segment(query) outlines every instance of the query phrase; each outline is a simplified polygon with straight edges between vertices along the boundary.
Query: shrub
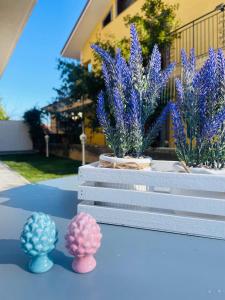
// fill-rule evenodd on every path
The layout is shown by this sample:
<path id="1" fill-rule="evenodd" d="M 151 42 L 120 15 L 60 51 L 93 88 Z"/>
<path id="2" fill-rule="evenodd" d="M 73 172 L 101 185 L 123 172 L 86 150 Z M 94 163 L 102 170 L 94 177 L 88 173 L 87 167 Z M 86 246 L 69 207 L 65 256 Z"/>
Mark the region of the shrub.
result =
<path id="1" fill-rule="evenodd" d="M 34 149 L 41 151 L 43 150 L 45 146 L 45 142 L 44 135 L 45 135 L 43 125 L 43 120 L 45 113 L 41 110 L 35 107 L 25 112 L 23 116 L 24 122 L 28 125 L 29 129 L 30 136 L 32 140 Z"/>
<path id="2" fill-rule="evenodd" d="M 193 48 L 188 59 L 184 49 L 181 54 L 182 62 L 182 70 L 181 79 L 176 79 L 176 103 L 171 103 L 171 108 L 174 134 L 177 154 L 180 160 L 184 161 L 187 165 L 195 167 L 200 166 L 205 166 L 211 168 L 223 168 L 225 160 L 225 128 L 224 124 L 225 116 L 225 61 L 223 52 L 220 48 L 216 53 L 213 49 L 209 49 L 209 56 L 205 63 L 200 70 L 196 70 L 196 60 Z"/>
<path id="3" fill-rule="evenodd" d="M 160 100 L 160 94 L 163 88 L 166 84 L 174 68 L 174 64 L 169 65 L 166 70 L 161 71 L 161 56 L 157 46 L 154 47 L 148 66 L 144 69 L 143 64 L 142 53 L 135 26 L 131 25 L 130 31 L 131 35 L 130 58 L 128 64 L 122 56 L 119 48 L 114 58 L 110 56 L 107 52 L 97 45 L 92 45 L 92 47 L 101 57 L 103 62 L 102 67 L 106 90 L 100 92 L 98 97 L 97 114 L 100 123 L 106 136 L 107 143 L 117 157 L 122 157 L 126 156 L 139 157 L 143 154 L 144 150 L 152 144 L 166 118 L 168 110 L 168 106 L 165 107 L 162 113 L 156 121 L 149 128 L 148 123 L 149 117 L 153 114 Z"/>

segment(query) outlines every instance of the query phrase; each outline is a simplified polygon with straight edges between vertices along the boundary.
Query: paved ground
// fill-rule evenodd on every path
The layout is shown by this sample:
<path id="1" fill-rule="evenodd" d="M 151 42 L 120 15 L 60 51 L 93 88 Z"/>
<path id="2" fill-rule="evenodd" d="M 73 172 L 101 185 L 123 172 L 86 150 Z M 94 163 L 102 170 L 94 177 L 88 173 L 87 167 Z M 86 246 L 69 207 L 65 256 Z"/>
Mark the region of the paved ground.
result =
<path id="1" fill-rule="evenodd" d="M 11 169 L 6 165 L 1 162 L 0 163 L 0 191 L 2 191 L 15 187 L 21 186 L 26 184 L 29 183 L 27 180 L 16 172 Z"/>

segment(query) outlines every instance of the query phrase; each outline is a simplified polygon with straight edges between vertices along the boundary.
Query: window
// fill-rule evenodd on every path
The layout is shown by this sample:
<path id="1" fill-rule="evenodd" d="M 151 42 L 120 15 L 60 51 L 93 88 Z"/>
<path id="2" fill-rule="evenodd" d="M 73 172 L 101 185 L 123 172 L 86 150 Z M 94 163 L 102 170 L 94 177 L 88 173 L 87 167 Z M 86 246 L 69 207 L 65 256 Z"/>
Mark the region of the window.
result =
<path id="1" fill-rule="evenodd" d="M 112 21 L 112 11 L 111 9 L 107 15 L 106 15 L 105 19 L 104 19 L 102 24 L 103 26 L 104 27 Z"/>
<path id="2" fill-rule="evenodd" d="M 126 9 L 132 4 L 136 1 L 134 0 L 117 0 L 117 15 L 119 15 L 121 13 Z"/>

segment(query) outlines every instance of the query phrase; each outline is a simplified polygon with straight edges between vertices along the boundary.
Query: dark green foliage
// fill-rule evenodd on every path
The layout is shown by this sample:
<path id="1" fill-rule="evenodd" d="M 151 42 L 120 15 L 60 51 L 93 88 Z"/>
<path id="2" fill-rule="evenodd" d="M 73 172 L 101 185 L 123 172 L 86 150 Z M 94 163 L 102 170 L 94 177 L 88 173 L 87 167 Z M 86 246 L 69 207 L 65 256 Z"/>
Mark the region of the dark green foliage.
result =
<path id="1" fill-rule="evenodd" d="M 60 126 L 56 129 L 59 130 L 59 129 L 63 132 L 66 139 L 64 141 L 64 145 L 65 143 L 72 144 L 80 144 L 80 136 L 82 132 L 82 119 L 83 118 L 79 117 L 75 120 L 71 114 L 70 112 L 55 112 L 50 114 L 53 116 L 57 119 L 57 127 Z"/>
<path id="2" fill-rule="evenodd" d="M 171 5 L 167 4 L 162 0 L 145 0 L 144 4 L 141 9 L 141 14 L 127 15 L 124 19 L 125 24 L 128 28 L 132 24 L 134 24 L 137 30 L 140 42 L 142 49 L 144 64 L 146 64 L 155 44 L 157 44 L 161 53 L 162 53 L 163 65 L 167 64 L 166 63 L 166 58 L 167 52 L 176 36 L 175 33 L 171 34 L 178 26 L 178 22 L 176 19 L 176 12 L 178 8 L 178 5 Z M 109 53 L 114 56 L 116 48 L 120 48 L 124 57 L 125 57 L 128 62 L 129 56 L 129 49 L 130 39 L 125 37 L 121 40 L 116 40 L 114 36 L 112 35 L 103 40 L 100 37 L 95 44 L 96 44 Z M 94 54 L 94 59 L 95 63 L 94 66 L 98 73 L 101 65 L 101 61 L 98 55 Z"/>
<path id="3" fill-rule="evenodd" d="M 137 14 L 133 16 L 127 15 L 124 19 L 126 25 L 135 24 L 139 37 L 145 63 L 150 55 L 155 44 L 157 44 L 161 53 L 165 56 L 166 54 L 166 50 L 170 47 L 175 37 L 175 35 L 170 34 L 177 28 L 178 24 L 176 20 L 176 12 L 178 8 L 178 5 L 173 5 L 167 4 L 162 0 L 145 0 L 145 2 L 141 9 L 142 14 Z M 124 38 L 120 43 L 123 53 L 127 59 L 129 56 L 129 39 Z"/>
<path id="4" fill-rule="evenodd" d="M 0 120 L 8 120 L 9 118 L 2 104 L 1 99 L 0 100 Z"/>
<path id="5" fill-rule="evenodd" d="M 55 88 L 57 95 L 56 99 L 66 104 L 70 104 L 78 101 L 82 99 L 92 99 L 92 104 L 84 107 L 84 113 L 86 117 L 90 120 L 90 126 L 93 127 L 97 126 L 96 121 L 95 113 L 96 109 L 95 107 L 97 96 L 99 92 L 103 86 L 103 80 L 100 74 L 89 71 L 87 67 L 78 63 L 72 61 L 64 60 L 59 60 L 58 65 L 58 69 L 60 72 L 60 76 L 62 84 L 59 88 Z M 62 118 L 66 118 L 66 115 L 63 115 Z"/>
<path id="6" fill-rule="evenodd" d="M 45 135 L 43 125 L 43 121 L 45 114 L 42 110 L 35 107 L 25 112 L 23 116 L 24 121 L 29 127 L 29 131 L 33 144 L 34 149 L 41 151 L 43 150 L 45 146 L 45 142 L 44 135 Z"/>
<path id="7" fill-rule="evenodd" d="M 59 60 L 58 65 L 58 69 L 60 72 L 60 77 L 62 81 L 60 88 L 54 88 L 57 93 L 57 99 L 60 100 L 72 101 L 76 101 L 82 98 L 96 99 L 98 93 L 102 86 L 101 81 L 100 83 L 99 78 L 94 72 L 89 72 L 87 67 L 78 63 L 72 61 L 64 60 Z"/>

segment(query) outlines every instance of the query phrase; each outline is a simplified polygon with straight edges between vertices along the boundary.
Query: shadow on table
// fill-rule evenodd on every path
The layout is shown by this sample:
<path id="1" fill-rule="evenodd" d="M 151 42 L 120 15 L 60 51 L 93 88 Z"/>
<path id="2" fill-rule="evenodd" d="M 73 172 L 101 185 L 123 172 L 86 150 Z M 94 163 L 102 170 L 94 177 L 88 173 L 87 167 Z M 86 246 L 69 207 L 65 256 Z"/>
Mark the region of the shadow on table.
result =
<path id="1" fill-rule="evenodd" d="M 29 256 L 25 255 L 20 246 L 20 242 L 19 240 L 11 239 L 4 239 L 0 240 L 0 265 L 4 264 L 8 264 L 15 265 L 26 271 L 28 271 Z M 52 260 L 53 260 L 54 264 L 59 265 L 64 268 L 70 271 L 72 271 L 71 264 L 72 266 L 72 259 L 74 258 L 66 256 L 63 252 L 56 249 L 52 251 L 53 252 L 49 255 Z"/>
<path id="2" fill-rule="evenodd" d="M 1 251 L 0 252 L 0 264 L 13 264 L 18 266 L 22 269 L 27 270 L 26 265 L 27 267 L 27 259 L 25 255 L 20 248 L 20 243 L 18 240 L 12 239 L 4 239 L 0 240 L 0 247 Z"/>
<path id="3" fill-rule="evenodd" d="M 54 249 L 50 255 L 49 255 L 52 259 L 54 263 L 55 264 L 60 266 L 67 270 L 72 271 L 73 273 L 72 266 L 73 257 L 66 256 L 63 252 L 56 249 L 55 250 Z"/>
<path id="4" fill-rule="evenodd" d="M 70 219 L 76 214 L 78 201 L 77 196 L 77 192 L 74 190 L 64 190 L 55 186 L 51 186 L 44 184 L 29 184 L 24 186 L 11 189 L 0 193 L 0 204 L 11 207 L 18 208 L 33 212 L 34 211 L 39 211 L 58 217 L 63 218 Z"/>

